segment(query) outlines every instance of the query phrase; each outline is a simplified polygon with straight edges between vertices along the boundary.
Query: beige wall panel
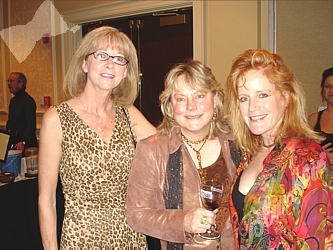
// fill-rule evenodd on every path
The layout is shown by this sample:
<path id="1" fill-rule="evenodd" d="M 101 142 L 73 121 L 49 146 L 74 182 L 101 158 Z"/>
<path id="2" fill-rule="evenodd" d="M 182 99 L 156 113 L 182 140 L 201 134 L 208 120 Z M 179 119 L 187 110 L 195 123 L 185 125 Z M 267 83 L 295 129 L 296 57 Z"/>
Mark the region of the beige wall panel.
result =
<path id="1" fill-rule="evenodd" d="M 205 36 L 206 38 L 206 59 L 207 63 L 211 68 L 218 81 L 224 85 L 232 62 L 235 58 L 245 50 L 251 48 L 257 48 L 258 44 L 258 23 L 259 19 L 257 5 L 257 1 L 206 1 L 206 27 L 207 27 Z"/>
<path id="2" fill-rule="evenodd" d="M 315 1 L 277 1 L 276 8 L 277 6 L 277 53 L 283 56 L 289 65 L 293 68 L 296 75 L 303 85 L 307 99 L 307 110 L 308 114 L 316 112 L 318 107 L 323 105 L 320 95 L 320 86 L 321 74 L 325 68 L 333 67 L 333 50 L 332 46 L 333 42 L 333 1 L 328 1 L 319 0 Z"/>

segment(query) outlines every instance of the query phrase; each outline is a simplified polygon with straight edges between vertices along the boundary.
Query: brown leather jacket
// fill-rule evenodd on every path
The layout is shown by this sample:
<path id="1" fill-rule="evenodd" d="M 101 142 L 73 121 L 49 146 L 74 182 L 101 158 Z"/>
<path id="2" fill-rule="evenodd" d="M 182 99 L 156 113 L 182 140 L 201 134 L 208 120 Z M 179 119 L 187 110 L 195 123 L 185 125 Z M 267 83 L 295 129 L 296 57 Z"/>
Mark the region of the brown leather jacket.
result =
<path id="1" fill-rule="evenodd" d="M 129 178 L 127 198 L 127 222 L 135 231 L 161 239 L 161 243 L 162 249 L 166 249 L 167 241 L 172 242 L 184 243 L 184 249 L 217 249 L 218 241 L 214 240 L 205 240 L 194 234 L 185 233 L 184 228 L 184 218 L 186 213 L 193 208 L 202 206 L 199 195 L 200 185 L 200 178 L 197 169 L 189 155 L 181 139 L 179 128 L 175 128 L 172 132 L 171 137 L 163 136 L 157 134 L 138 142 Z M 173 209 L 166 209 L 163 197 L 163 188 L 165 180 L 165 173 L 169 155 L 182 147 L 183 167 L 183 210 Z M 223 135 L 218 138 L 221 144 L 223 154 L 232 180 L 236 170 L 235 165 L 231 159 L 227 135 Z M 227 222 L 221 235 L 221 245 L 219 249 L 234 249 L 234 241 L 230 222 L 230 218 Z"/>

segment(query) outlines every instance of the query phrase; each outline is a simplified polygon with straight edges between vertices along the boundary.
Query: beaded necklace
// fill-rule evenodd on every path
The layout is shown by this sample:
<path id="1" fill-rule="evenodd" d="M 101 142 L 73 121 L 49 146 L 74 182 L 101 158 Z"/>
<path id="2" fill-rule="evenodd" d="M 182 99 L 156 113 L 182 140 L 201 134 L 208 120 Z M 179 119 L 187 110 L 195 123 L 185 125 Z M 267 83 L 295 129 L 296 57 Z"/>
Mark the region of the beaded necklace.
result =
<path id="1" fill-rule="evenodd" d="M 182 140 L 196 153 L 197 161 L 198 159 L 199 172 L 202 182 L 205 178 L 203 174 L 203 170 L 201 160 L 201 154 L 200 152 L 203 147 L 208 139 L 209 135 L 209 132 L 202 140 L 196 141 L 192 141 L 188 139 L 181 133 Z M 197 144 L 199 144 L 202 143 L 201 147 L 197 150 L 191 145 L 193 144 L 199 145 Z"/>

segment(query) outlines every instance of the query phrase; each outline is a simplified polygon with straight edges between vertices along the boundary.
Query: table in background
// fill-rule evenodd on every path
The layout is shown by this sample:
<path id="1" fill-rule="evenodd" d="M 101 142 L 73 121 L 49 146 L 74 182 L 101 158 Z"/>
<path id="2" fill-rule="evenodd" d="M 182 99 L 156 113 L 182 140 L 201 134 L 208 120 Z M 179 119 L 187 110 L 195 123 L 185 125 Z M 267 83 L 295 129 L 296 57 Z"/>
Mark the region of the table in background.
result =
<path id="1" fill-rule="evenodd" d="M 38 218 L 38 178 L 33 178 L 20 181 L 1 186 L 0 189 L 0 250 L 36 250 L 43 249 L 42 246 Z M 58 229 L 57 227 L 58 235 L 58 243 L 60 239 L 64 210 L 64 201 L 60 181 L 58 181 L 57 194 L 57 207 Z"/>

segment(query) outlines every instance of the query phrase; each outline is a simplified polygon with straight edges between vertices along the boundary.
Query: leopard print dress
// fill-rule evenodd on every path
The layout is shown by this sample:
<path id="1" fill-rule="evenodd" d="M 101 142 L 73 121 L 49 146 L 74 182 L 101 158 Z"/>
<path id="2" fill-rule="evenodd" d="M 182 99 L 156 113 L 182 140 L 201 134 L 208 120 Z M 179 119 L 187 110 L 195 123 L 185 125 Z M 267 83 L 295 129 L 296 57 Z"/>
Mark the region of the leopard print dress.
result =
<path id="1" fill-rule="evenodd" d="M 66 103 L 62 103 L 56 107 L 61 123 L 63 140 L 62 144 L 62 155 L 60 163 L 60 177 L 62 182 L 65 201 L 65 211 L 60 248 L 67 249 L 146 249 L 146 241 L 144 236 L 133 231 L 126 223 L 125 208 L 128 175 L 134 152 L 133 140 L 131 130 L 124 112 L 120 107 L 116 107 L 115 124 L 113 134 L 109 143 L 104 142 Z"/>

